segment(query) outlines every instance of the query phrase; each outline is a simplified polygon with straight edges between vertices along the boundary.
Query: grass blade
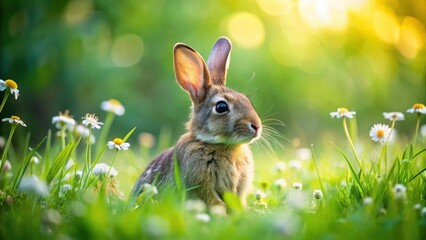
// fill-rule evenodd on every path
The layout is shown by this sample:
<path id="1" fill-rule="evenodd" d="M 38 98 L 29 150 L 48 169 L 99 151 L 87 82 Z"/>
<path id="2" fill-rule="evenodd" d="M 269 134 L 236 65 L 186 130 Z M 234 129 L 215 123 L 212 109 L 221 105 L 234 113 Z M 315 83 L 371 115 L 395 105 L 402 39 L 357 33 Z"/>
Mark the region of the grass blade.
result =
<path id="1" fill-rule="evenodd" d="M 361 194 L 365 193 L 363 188 L 360 180 L 357 173 L 355 171 L 350 161 L 344 152 L 337 146 L 334 143 L 330 142 L 342 155 L 346 161 L 350 169 L 352 174 L 356 181 L 361 191 Z M 361 170 L 362 172 L 362 169 Z"/>

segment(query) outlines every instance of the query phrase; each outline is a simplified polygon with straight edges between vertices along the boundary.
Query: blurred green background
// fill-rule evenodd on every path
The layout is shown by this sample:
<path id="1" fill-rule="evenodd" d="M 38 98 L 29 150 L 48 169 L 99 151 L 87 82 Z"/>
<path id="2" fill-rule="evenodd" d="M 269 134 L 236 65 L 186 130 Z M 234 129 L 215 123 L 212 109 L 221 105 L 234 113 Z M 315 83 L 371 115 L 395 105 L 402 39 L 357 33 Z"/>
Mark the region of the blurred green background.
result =
<path id="1" fill-rule="evenodd" d="M 51 118 L 67 108 L 77 121 L 88 112 L 95 113 L 103 120 L 106 114 L 100 110 L 100 103 L 111 98 L 119 100 L 126 108 L 126 115 L 116 118 L 112 131 L 117 136 L 124 136 L 132 127 L 137 127 L 137 133 L 150 132 L 156 135 L 167 127 L 175 137 L 184 132 L 184 123 L 187 119 L 190 100 L 175 82 L 172 63 L 172 48 L 176 42 L 184 42 L 195 48 L 206 59 L 218 36 L 228 36 L 234 44 L 228 76 L 228 86 L 248 95 L 263 119 L 272 118 L 282 121 L 286 127 L 274 126 L 289 141 L 306 145 L 323 139 L 327 141 L 335 137 L 334 130 L 341 132 L 341 122 L 330 118 L 329 113 L 342 106 L 357 112 L 358 127 L 361 135 L 368 138 L 368 131 L 372 124 L 385 121 L 382 116 L 383 111 L 405 111 L 417 102 L 426 103 L 426 0 L 389 1 L 347 0 L 224 0 L 213 1 L 133 0 L 122 1 L 98 0 L 47 1 L 1 0 L 0 79 L 14 79 L 18 83 L 21 94 L 17 101 L 9 99 L 1 118 L 18 115 L 27 123 L 29 130 L 37 141 L 52 127 Z M 415 117 L 406 115 L 407 120 L 399 125 L 400 133 L 413 133 Z M 6 135 L 10 128 L 1 127 L 2 136 Z"/>

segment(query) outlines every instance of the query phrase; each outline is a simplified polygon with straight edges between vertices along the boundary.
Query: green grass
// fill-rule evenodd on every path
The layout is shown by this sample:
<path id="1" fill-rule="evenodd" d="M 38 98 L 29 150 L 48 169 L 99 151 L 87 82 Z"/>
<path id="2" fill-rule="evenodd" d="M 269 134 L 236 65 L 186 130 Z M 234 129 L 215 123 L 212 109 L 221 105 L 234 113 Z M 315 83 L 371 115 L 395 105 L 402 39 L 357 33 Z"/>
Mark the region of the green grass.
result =
<path id="1" fill-rule="evenodd" d="M 283 149 L 264 151 L 262 147 L 255 148 L 255 178 L 252 194 L 248 196 L 248 207 L 243 209 L 237 197 L 231 194 L 224 194 L 228 209 L 226 216 L 220 207 L 208 210 L 199 202 L 190 201 L 181 195 L 182 185 L 178 183 L 179 189 L 167 189 L 158 194 L 152 189 L 143 193 L 136 205 L 129 205 L 129 195 L 135 181 L 151 159 L 171 141 L 168 134 L 162 135 L 156 147 L 148 147 L 143 143 L 134 143 L 128 151 L 107 149 L 105 140 L 100 143 L 89 144 L 85 137 L 77 136 L 74 131 L 60 129 L 66 136 L 50 132 L 36 146 L 28 146 L 28 138 L 22 145 L 4 149 L 13 168 L 0 174 L 0 239 L 7 239 L 192 239 L 422 239 L 426 238 L 426 177 L 425 172 L 426 158 L 425 139 L 419 139 L 412 144 L 401 139 L 380 145 L 368 139 L 361 139 L 364 151 L 351 146 L 353 141 L 313 145 L 308 149 L 287 146 Z M 105 174 L 95 175 L 95 163 L 113 164 L 119 174 L 109 177 Z M 48 194 L 30 184 L 37 182 L 32 175 L 43 182 Z M 123 139 L 127 140 L 136 129 L 131 129 Z M 322 195 L 314 197 L 314 190 L 321 190 Z M 92 129 L 90 134 L 97 135 L 100 130 Z M 176 167 L 175 177 L 179 180 L 179 171 Z M 71 158 L 75 163 L 71 166 L 67 166 Z M 34 163 L 34 157 L 38 157 L 39 163 Z M 302 185 L 301 189 L 294 188 L 297 184 Z M 109 168 L 107 173 L 114 173 L 113 169 Z M 107 131 L 98 134 L 108 136 Z M 350 151 L 358 151 L 354 154 L 346 154 Z M 12 128 L 21 126 L 12 124 Z"/>

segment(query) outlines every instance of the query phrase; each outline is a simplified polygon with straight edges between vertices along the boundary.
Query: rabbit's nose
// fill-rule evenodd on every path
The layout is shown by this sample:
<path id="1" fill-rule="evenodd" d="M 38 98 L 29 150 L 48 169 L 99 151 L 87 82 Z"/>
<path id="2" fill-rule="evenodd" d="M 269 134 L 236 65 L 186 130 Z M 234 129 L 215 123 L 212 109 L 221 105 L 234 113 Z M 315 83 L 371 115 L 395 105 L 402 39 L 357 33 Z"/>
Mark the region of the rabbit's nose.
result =
<path id="1" fill-rule="evenodd" d="M 261 127 L 256 125 L 252 123 L 249 123 L 250 130 L 251 128 L 255 133 L 256 135 L 260 133 L 261 131 Z"/>

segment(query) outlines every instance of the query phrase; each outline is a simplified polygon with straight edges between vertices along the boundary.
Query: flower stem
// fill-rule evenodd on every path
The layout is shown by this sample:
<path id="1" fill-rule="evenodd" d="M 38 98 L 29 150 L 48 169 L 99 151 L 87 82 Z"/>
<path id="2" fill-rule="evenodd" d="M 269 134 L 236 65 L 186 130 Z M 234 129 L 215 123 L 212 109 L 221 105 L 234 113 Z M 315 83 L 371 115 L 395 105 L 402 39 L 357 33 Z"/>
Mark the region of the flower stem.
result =
<path id="1" fill-rule="evenodd" d="M 0 106 L 0 114 L 5 104 L 6 100 L 7 100 L 9 95 L 10 95 L 10 92 L 8 91 L 7 90 Z"/>
<path id="2" fill-rule="evenodd" d="M 347 125 L 346 121 L 346 117 L 343 117 L 343 126 L 345 133 L 346 136 L 352 149 L 353 153 L 355 157 L 359 167 L 361 170 L 362 172 L 362 167 L 361 162 L 359 158 L 354 145 L 350 136 Z"/>
<path id="3" fill-rule="evenodd" d="M 420 125 L 420 121 L 421 113 L 417 113 L 416 127 L 415 131 L 414 142 L 413 147 L 415 148 L 416 146 L 418 134 Z"/>
<path id="4" fill-rule="evenodd" d="M 65 144 L 66 146 L 65 141 L 65 127 L 62 127 L 61 130 L 61 135 L 62 149 L 65 149 Z"/>
<path id="5" fill-rule="evenodd" d="M 96 155 L 98 155 L 102 147 L 105 145 L 107 137 L 111 127 L 113 121 L 115 117 L 115 114 L 111 112 L 108 112 L 105 122 L 102 128 L 101 132 L 97 141 L 96 150 Z"/>
<path id="6" fill-rule="evenodd" d="M 109 168 L 103 180 L 102 181 L 101 188 L 100 193 L 101 191 L 101 196 L 104 196 L 104 194 L 106 191 L 105 187 L 106 189 L 107 181 L 109 180 L 110 176 L 109 176 L 114 163 L 118 152 L 119 151 L 117 148 L 114 154 Z"/>
<path id="7" fill-rule="evenodd" d="M 13 123 L 11 129 L 6 145 L 1 159 L 0 172 L 0 176 L 2 175 L 3 169 L 5 164 L 8 151 L 9 150 L 12 138 L 13 135 L 17 125 L 16 123 Z"/>

